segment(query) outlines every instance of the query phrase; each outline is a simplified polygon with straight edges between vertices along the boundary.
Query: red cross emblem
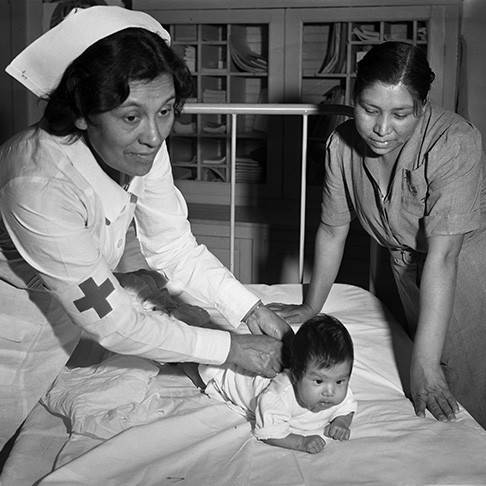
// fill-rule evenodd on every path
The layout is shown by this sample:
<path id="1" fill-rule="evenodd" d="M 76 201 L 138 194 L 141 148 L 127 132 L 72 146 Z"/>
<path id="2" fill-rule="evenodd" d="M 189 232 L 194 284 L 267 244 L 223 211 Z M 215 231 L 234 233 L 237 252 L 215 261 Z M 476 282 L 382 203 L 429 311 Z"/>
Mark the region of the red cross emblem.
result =
<path id="1" fill-rule="evenodd" d="M 100 318 L 102 318 L 110 312 L 112 308 L 106 298 L 115 290 L 112 282 L 107 278 L 99 287 L 91 277 L 79 285 L 79 287 L 84 294 L 84 297 L 78 299 L 73 302 L 79 312 L 83 312 L 91 308 L 95 310 Z"/>

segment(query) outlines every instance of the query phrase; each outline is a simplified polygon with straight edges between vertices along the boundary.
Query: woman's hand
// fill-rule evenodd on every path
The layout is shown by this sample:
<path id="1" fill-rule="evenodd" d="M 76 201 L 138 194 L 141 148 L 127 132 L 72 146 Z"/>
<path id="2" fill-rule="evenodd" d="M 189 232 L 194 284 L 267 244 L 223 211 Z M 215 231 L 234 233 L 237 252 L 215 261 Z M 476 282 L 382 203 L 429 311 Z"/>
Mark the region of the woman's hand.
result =
<path id="1" fill-rule="evenodd" d="M 445 236 L 441 235 L 428 238 L 428 251 L 424 264 L 420 285 L 420 311 L 415 335 L 411 365 L 411 393 L 416 415 L 424 417 L 426 407 L 438 421 L 454 420 L 459 408 L 457 403 L 450 391 L 443 371 L 440 364 L 448 324 L 451 317 L 457 275 L 458 259 L 463 240 L 463 235 L 455 235 Z"/>
<path id="2" fill-rule="evenodd" d="M 239 334 L 231 333 L 231 346 L 225 364 L 232 364 L 237 365 L 251 373 L 271 378 L 277 375 L 282 370 L 282 341 L 269 336 L 246 334 Z"/>
<path id="3" fill-rule="evenodd" d="M 300 304 L 298 305 L 294 304 L 272 303 L 267 305 L 267 307 L 278 315 L 287 322 L 292 324 L 303 323 L 317 314 L 308 304 Z"/>
<path id="4" fill-rule="evenodd" d="M 256 310 L 249 315 L 246 321 L 247 326 L 252 334 L 263 334 L 281 340 L 286 336 L 293 333 L 293 331 L 289 324 L 278 315 L 263 304 L 261 304 Z"/>
<path id="5" fill-rule="evenodd" d="M 447 384 L 443 371 L 439 364 L 436 365 L 423 362 L 417 358 L 413 358 L 411 368 L 411 393 L 416 415 L 424 418 L 426 407 L 438 421 L 450 421 L 455 419 L 455 413 L 459 412 L 459 407 Z"/>

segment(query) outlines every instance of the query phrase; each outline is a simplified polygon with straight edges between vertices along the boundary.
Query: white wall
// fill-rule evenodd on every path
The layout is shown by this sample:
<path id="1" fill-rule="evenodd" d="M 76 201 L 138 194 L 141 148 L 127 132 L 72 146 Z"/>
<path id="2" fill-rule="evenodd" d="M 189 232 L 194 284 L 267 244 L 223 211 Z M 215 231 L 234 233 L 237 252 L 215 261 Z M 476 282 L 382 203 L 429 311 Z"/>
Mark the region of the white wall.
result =
<path id="1" fill-rule="evenodd" d="M 462 34 L 466 42 L 466 55 L 465 59 L 466 71 L 465 79 L 466 99 L 466 106 L 470 121 L 476 125 L 481 131 L 483 138 L 483 147 L 486 152 L 486 0 L 463 0 Z M 458 88 L 461 89 L 461 81 Z"/>

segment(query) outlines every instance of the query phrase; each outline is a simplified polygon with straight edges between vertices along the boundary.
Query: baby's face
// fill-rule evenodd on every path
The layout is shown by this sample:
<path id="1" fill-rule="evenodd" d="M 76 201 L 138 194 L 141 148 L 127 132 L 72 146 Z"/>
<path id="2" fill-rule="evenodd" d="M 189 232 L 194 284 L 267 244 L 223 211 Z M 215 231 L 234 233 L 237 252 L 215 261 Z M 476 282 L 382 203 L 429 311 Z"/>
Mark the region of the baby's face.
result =
<path id="1" fill-rule="evenodd" d="M 317 412 L 327 409 L 340 403 L 344 400 L 347 392 L 351 370 L 351 363 L 349 360 L 336 364 L 335 366 L 327 368 L 319 368 L 313 363 L 309 364 L 302 378 L 293 385 L 298 403 L 303 407 L 313 412 Z"/>

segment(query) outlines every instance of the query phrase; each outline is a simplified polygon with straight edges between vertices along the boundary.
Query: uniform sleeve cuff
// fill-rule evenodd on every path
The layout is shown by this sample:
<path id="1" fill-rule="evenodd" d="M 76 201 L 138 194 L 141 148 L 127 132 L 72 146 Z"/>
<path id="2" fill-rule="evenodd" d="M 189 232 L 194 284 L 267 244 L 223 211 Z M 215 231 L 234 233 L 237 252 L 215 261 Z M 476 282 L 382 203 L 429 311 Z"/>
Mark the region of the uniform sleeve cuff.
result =
<path id="1" fill-rule="evenodd" d="M 234 281 L 234 285 L 228 286 L 225 290 L 220 302 L 216 309 L 221 312 L 233 327 L 238 327 L 242 321 L 247 315 L 255 304 L 260 300 L 257 296 L 238 282 Z"/>
<path id="2" fill-rule="evenodd" d="M 231 344 L 231 337 L 229 332 L 211 329 L 199 328 L 197 344 L 194 356 L 194 361 L 203 364 L 221 365 L 225 362 L 229 353 Z"/>
<path id="3" fill-rule="evenodd" d="M 264 305 L 262 301 L 260 300 L 258 300 L 250 309 L 241 320 L 243 323 L 247 324 L 247 321 L 251 315 L 257 311 L 258 309 Z"/>

